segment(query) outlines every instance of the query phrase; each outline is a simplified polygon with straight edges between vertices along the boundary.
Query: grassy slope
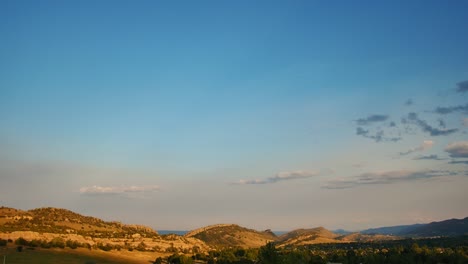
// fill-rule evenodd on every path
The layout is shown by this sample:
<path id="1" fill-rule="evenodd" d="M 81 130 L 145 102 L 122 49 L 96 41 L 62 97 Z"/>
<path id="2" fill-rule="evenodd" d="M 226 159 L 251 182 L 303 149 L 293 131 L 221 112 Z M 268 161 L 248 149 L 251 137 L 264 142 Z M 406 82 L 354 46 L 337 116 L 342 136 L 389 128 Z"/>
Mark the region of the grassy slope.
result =
<path id="1" fill-rule="evenodd" d="M 137 256 L 133 257 L 132 254 L 125 256 L 121 254 L 116 254 L 116 252 L 106 252 L 94 250 L 80 249 L 70 250 L 72 249 L 43 249 L 37 248 L 33 250 L 25 249 L 21 252 L 17 252 L 14 248 L 0 248 L 0 263 L 3 263 L 3 257 L 6 252 L 6 264 L 13 264 L 34 263 L 39 264 L 84 264 L 88 263 L 103 264 L 143 264 L 143 263 L 147 264 L 154 260 L 157 257 L 151 256 Z"/>

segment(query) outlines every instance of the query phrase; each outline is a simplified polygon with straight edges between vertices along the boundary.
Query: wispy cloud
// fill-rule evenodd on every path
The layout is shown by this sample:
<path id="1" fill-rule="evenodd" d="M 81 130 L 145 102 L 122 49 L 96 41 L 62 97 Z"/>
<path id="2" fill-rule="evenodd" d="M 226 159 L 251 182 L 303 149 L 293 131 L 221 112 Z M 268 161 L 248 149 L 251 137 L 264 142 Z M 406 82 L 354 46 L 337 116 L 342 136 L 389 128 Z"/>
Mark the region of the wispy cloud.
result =
<path id="1" fill-rule="evenodd" d="M 405 101 L 404 105 L 406 106 L 410 106 L 414 104 L 414 102 L 411 98 L 409 99 L 406 101 Z"/>
<path id="2" fill-rule="evenodd" d="M 450 164 L 463 164 L 468 165 L 468 160 L 453 160 L 448 163 Z"/>
<path id="3" fill-rule="evenodd" d="M 449 153 L 450 157 L 455 158 L 468 158 L 468 141 L 461 141 L 459 142 L 455 142 L 448 145 L 447 146 L 445 149 L 445 151 Z"/>
<path id="4" fill-rule="evenodd" d="M 455 172 L 438 170 L 412 171 L 403 170 L 399 171 L 373 172 L 361 174 L 350 178 L 338 179 L 332 180 L 327 182 L 322 188 L 329 189 L 343 189 L 357 187 L 363 185 L 367 185 L 390 184 L 400 182 L 413 181 L 436 178 L 441 177 L 459 175 Z"/>
<path id="5" fill-rule="evenodd" d="M 87 195 L 116 195 L 134 193 L 146 193 L 158 191 L 160 189 L 159 186 L 155 185 L 132 186 L 101 186 L 95 185 L 93 186 L 83 187 L 78 191 L 82 194 Z"/>
<path id="6" fill-rule="evenodd" d="M 404 152 L 400 152 L 400 155 L 407 155 L 414 152 L 420 152 L 425 151 L 433 147 L 434 141 L 430 140 L 425 140 L 420 146 L 410 149 L 409 150 Z"/>
<path id="7" fill-rule="evenodd" d="M 463 126 L 468 127 L 468 118 L 463 118 L 462 121 Z"/>
<path id="8" fill-rule="evenodd" d="M 364 129 L 361 127 L 357 127 L 356 131 L 356 135 L 375 140 L 375 142 L 382 142 L 386 141 L 395 142 L 401 140 L 401 137 L 388 137 L 386 136 L 384 131 L 380 129 L 378 130 L 374 133 L 372 133 L 368 130 Z"/>
<path id="9" fill-rule="evenodd" d="M 420 119 L 416 113 L 409 113 L 407 116 L 402 119 L 402 123 L 405 124 L 410 124 L 414 125 L 418 127 L 424 132 L 428 133 L 432 136 L 438 136 L 449 135 L 454 133 L 458 131 L 459 130 L 455 128 L 451 129 L 440 129 L 433 127 L 430 125 L 424 120 Z"/>
<path id="10" fill-rule="evenodd" d="M 457 92 L 462 93 L 464 93 L 468 91 L 468 80 L 464 81 L 457 83 Z"/>
<path id="11" fill-rule="evenodd" d="M 445 129 L 446 128 L 446 124 L 444 120 L 442 119 L 438 119 L 438 124 L 440 128 L 444 128 Z"/>
<path id="12" fill-rule="evenodd" d="M 358 125 L 363 126 L 368 125 L 379 122 L 383 122 L 387 120 L 390 117 L 387 115 L 380 115 L 376 114 L 374 115 L 369 115 L 368 117 L 364 118 L 357 119 L 356 122 Z"/>
<path id="13" fill-rule="evenodd" d="M 447 107 L 437 107 L 434 111 L 435 113 L 443 115 L 448 114 L 455 112 L 460 112 L 466 114 L 468 114 L 468 104 L 464 104 L 466 105 L 451 106 Z"/>
<path id="14" fill-rule="evenodd" d="M 413 158 L 413 160 L 445 160 L 445 159 L 440 157 L 437 155 L 432 154 L 432 155 L 421 156 Z"/>
<path id="15" fill-rule="evenodd" d="M 274 176 L 263 179 L 258 179 L 246 180 L 242 179 L 237 182 L 231 183 L 234 184 L 240 185 L 255 184 L 268 184 L 275 183 L 281 181 L 293 180 L 310 178 L 316 176 L 320 175 L 321 173 L 317 171 L 292 171 L 288 172 L 281 172 L 277 174 Z"/>

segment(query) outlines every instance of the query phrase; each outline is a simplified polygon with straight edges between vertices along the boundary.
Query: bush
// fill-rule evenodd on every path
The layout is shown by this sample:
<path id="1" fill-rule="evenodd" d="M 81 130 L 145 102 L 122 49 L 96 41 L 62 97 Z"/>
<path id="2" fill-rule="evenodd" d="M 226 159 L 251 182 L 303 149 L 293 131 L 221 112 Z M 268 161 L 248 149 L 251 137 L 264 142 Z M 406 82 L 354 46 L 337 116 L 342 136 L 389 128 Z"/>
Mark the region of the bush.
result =
<path id="1" fill-rule="evenodd" d="M 15 239 L 15 244 L 18 245 L 24 246 L 28 245 L 28 241 L 21 237 L 19 238 L 16 240 Z"/>
<path id="2" fill-rule="evenodd" d="M 65 248 L 65 242 L 62 238 L 58 237 L 55 238 L 50 241 L 51 248 L 52 247 Z"/>
<path id="3" fill-rule="evenodd" d="M 109 251 L 113 249 L 113 246 L 110 244 L 109 243 L 105 244 L 105 245 L 99 242 L 97 245 L 97 249 L 98 248 L 104 251 Z"/>
<path id="4" fill-rule="evenodd" d="M 0 239 L 0 246 L 6 246 L 8 241 L 6 240 Z"/>
<path id="5" fill-rule="evenodd" d="M 76 249 L 78 247 L 82 245 L 79 242 L 70 240 L 67 240 L 66 242 L 66 246 L 72 249 Z"/>

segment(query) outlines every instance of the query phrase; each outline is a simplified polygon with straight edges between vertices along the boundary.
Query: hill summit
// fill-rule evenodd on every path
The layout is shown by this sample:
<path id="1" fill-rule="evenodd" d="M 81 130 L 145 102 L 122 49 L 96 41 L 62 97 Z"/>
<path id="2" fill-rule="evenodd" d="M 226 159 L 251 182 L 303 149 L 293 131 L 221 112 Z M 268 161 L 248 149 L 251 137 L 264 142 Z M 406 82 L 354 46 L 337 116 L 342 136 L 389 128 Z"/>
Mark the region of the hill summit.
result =
<path id="1" fill-rule="evenodd" d="M 269 242 L 277 240 L 277 237 L 269 230 L 261 232 L 243 227 L 233 224 L 219 224 L 217 225 L 213 225 L 194 230 L 184 235 L 187 237 L 194 237 L 203 241 L 207 244 L 213 247 L 243 247 L 247 248 L 254 247 L 259 247 L 264 245 Z"/>

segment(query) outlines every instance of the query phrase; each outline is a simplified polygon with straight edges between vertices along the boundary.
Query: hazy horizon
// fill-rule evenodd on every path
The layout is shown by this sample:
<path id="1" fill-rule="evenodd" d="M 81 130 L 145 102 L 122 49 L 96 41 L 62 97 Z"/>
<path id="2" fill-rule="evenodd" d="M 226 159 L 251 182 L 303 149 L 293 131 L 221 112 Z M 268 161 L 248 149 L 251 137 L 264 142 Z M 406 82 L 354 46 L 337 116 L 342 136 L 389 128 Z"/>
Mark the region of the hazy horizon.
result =
<path id="1" fill-rule="evenodd" d="M 200 1 L 196 2 L 142 1 L 1 1 L 0 6 L 0 164 L 0 205 L 23 209 L 58 207 L 105 219 L 145 225 L 164 230 L 189 230 L 217 223 L 232 223 L 259 230 L 288 230 L 321 226 L 331 229 L 360 230 L 375 227 L 424 223 L 468 216 L 466 204 L 468 184 L 468 45 L 466 1 L 393 1 L 389 2 L 265 1 Z"/>

